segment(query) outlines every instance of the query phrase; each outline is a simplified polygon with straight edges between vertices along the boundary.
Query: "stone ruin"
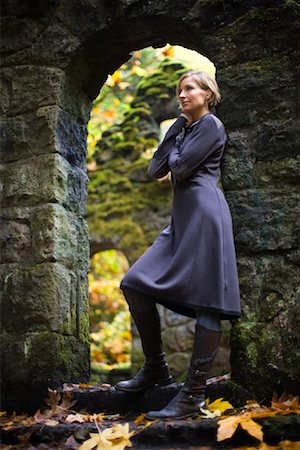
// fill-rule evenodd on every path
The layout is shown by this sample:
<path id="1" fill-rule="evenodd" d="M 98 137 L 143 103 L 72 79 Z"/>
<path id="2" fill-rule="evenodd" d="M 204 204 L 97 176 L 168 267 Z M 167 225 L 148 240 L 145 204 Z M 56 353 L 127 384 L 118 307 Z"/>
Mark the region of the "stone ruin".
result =
<path id="1" fill-rule="evenodd" d="M 1 124 L 1 306 L 2 408 L 25 410 L 37 405 L 48 387 L 56 387 L 67 381 L 83 381 L 89 378 L 88 302 L 87 274 L 89 263 L 89 239 L 85 213 L 88 179 L 86 173 L 86 135 L 91 106 L 107 76 L 128 59 L 131 51 L 149 46 L 164 46 L 167 42 L 194 49 L 208 57 L 215 63 L 223 97 L 218 113 L 226 125 L 229 139 L 223 170 L 223 186 L 233 215 L 243 311 L 243 318 L 233 325 L 231 336 L 232 387 L 248 389 L 249 397 L 266 398 L 275 390 L 299 391 L 300 346 L 299 325 L 299 211 L 299 56 L 296 38 L 299 34 L 299 7 L 296 2 L 285 0 L 223 2 L 219 0 L 196 1 L 120 0 L 113 2 L 89 0 L 27 0 L 3 0 L 1 4 L 2 28 L 2 49 L 0 86 L 2 119 Z"/>

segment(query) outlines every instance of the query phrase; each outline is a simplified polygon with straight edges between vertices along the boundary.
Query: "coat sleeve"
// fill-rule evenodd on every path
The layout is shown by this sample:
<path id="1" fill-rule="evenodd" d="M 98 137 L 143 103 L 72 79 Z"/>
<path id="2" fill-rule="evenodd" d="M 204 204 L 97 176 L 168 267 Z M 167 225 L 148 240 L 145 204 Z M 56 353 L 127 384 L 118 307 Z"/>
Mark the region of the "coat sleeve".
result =
<path id="1" fill-rule="evenodd" d="M 198 167 L 205 159 L 215 151 L 223 147 L 225 143 L 225 131 L 218 128 L 213 118 L 208 117 L 199 124 L 192 132 L 191 138 L 188 141 L 181 149 L 174 147 L 169 157 L 169 167 L 176 179 L 181 180 L 187 179 Z"/>
<path id="2" fill-rule="evenodd" d="M 163 140 L 154 154 L 148 168 L 148 172 L 152 177 L 157 178 L 161 178 L 167 175 L 170 170 L 168 162 L 168 158 L 171 150 L 176 148 L 175 145 L 175 139 L 184 126 L 187 120 L 186 118 L 180 116 L 176 121 L 170 128 L 166 134 Z"/>

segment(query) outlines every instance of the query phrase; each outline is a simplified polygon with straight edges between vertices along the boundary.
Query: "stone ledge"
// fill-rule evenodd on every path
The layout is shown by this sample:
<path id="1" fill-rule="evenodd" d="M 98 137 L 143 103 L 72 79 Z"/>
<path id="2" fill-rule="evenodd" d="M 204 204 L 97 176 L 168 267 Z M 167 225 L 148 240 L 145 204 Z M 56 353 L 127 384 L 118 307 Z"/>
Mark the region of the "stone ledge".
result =
<path id="1" fill-rule="evenodd" d="M 149 427 L 143 429 L 134 424 L 133 420 L 128 420 L 130 430 L 136 430 L 136 434 L 131 439 L 134 449 L 148 449 L 153 448 L 160 449 L 167 448 L 175 450 L 191 448 L 191 446 L 208 445 L 212 445 L 214 449 L 223 448 L 234 449 L 238 446 L 243 446 L 248 445 L 252 446 L 257 445 L 257 441 L 249 436 L 241 430 L 237 431 L 233 439 L 219 443 L 216 441 L 217 419 L 203 419 L 201 420 L 193 420 L 161 421 L 153 424 Z M 21 427 L 17 429 L 9 431 L 3 431 L 2 436 L 2 442 L 5 444 L 14 444 L 18 442 L 18 438 L 28 432 L 31 432 L 30 442 L 33 446 L 42 443 L 47 445 L 51 444 L 55 448 L 65 448 L 57 445 L 64 443 L 68 437 L 73 435 L 75 439 L 81 442 L 89 438 L 89 432 L 97 433 L 96 425 L 92 423 L 85 423 L 83 424 L 73 423 L 71 424 L 62 424 L 55 426 L 49 426 L 42 424 L 37 424 L 30 427 Z M 264 441 L 268 444 L 275 444 L 283 440 L 292 440 L 296 441 L 300 439 L 300 416 L 291 415 L 266 418 L 258 421 L 263 427 Z M 110 427 L 117 421 L 105 420 L 97 426 L 102 430 Z M 119 423 L 124 423 L 124 420 L 120 420 Z"/>
<path id="2" fill-rule="evenodd" d="M 65 384 L 62 393 L 71 392 L 76 402 L 73 409 L 80 411 L 84 410 L 90 413 L 98 413 L 102 412 L 107 414 L 126 413 L 139 413 L 146 412 L 150 410 L 158 410 L 164 407 L 177 393 L 183 384 L 176 383 L 163 387 L 156 387 L 149 389 L 141 393 L 126 393 L 118 390 L 113 387 L 94 387 L 87 389 L 82 389 L 75 387 L 69 387 Z M 212 401 L 218 398 L 223 397 L 231 402 L 235 407 L 239 407 L 245 404 L 248 398 L 249 394 L 241 388 L 230 382 L 221 382 L 208 384 L 207 389 L 207 396 Z"/>

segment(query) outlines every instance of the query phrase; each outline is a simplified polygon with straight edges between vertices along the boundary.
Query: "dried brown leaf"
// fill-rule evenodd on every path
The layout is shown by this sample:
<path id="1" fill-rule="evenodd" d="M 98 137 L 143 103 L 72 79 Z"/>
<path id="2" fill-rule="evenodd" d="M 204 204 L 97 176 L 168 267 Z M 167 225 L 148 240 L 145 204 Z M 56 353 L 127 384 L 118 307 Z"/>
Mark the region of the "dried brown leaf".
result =
<path id="1" fill-rule="evenodd" d="M 57 407 L 61 398 L 61 394 L 55 390 L 48 388 L 48 398 L 45 399 L 46 404 L 53 410 L 56 410 Z"/>

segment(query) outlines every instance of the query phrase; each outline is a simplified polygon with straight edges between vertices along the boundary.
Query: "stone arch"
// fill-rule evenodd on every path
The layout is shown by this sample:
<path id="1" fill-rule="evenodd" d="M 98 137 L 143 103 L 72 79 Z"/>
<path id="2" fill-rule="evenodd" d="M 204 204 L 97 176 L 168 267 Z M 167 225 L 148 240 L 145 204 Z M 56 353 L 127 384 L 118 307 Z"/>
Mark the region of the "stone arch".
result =
<path id="1" fill-rule="evenodd" d="M 293 345 L 299 349 L 299 337 L 296 326 L 297 282 L 299 274 L 299 236 L 297 232 L 299 196 L 296 183 L 299 178 L 296 139 L 299 122 L 296 83 L 299 79 L 296 63 L 298 56 L 295 37 L 299 31 L 299 15 L 296 3 L 281 0 L 247 2 L 197 1 L 173 2 L 121 0 L 112 4 L 87 0 L 65 0 L 61 2 L 26 2 L 6 0 L 2 6 L 3 25 L 1 91 L 3 100 L 2 153 L 3 261 L 1 272 L 3 297 L 1 353 L 4 360 L 2 382 L 5 389 L 2 399 L 5 408 L 28 409 L 36 403 L 48 385 L 56 386 L 65 381 L 85 379 L 89 372 L 86 312 L 87 298 L 86 275 L 88 268 L 88 237 L 84 215 L 87 179 L 85 174 L 86 128 L 91 102 L 105 80 L 107 74 L 126 60 L 131 50 L 149 45 L 161 45 L 167 41 L 195 49 L 215 62 L 225 101 L 219 111 L 229 130 L 228 156 L 224 163 L 224 185 L 234 218 L 244 313 L 244 317 L 233 333 L 233 379 L 258 395 L 266 395 L 265 387 L 291 389 L 299 382 L 297 353 L 285 351 Z"/>

